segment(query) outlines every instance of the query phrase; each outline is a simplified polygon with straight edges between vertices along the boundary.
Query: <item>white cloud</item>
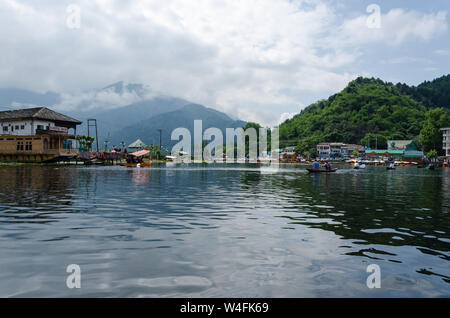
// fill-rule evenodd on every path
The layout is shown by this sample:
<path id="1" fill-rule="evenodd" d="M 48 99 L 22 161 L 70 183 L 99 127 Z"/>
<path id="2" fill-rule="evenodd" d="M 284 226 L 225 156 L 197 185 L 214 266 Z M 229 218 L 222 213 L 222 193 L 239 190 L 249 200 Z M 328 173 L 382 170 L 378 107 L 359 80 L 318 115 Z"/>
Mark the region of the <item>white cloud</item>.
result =
<path id="1" fill-rule="evenodd" d="M 278 124 L 280 124 L 284 122 L 289 119 L 291 119 L 298 113 L 283 113 L 283 115 L 282 113 L 278 122 Z"/>
<path id="2" fill-rule="evenodd" d="M 17 87 L 43 91 L 51 90 L 64 92 L 64 102 L 59 106 L 69 108 L 88 99 L 93 99 L 92 107 L 112 107 L 136 100 L 134 95 L 94 94 L 90 89 L 121 80 L 151 84 L 152 90 L 173 95 L 225 111 L 245 120 L 259 121 L 265 125 L 275 124 L 282 113 L 291 112 L 302 102 L 303 94 L 324 95 L 340 90 L 352 79 L 366 70 L 349 69 L 362 57 L 360 46 L 371 43 L 397 45 L 407 41 L 429 40 L 447 29 L 446 12 L 426 14 L 398 9 L 392 10 L 383 16 L 381 30 L 370 30 L 365 25 L 367 17 L 363 7 L 361 17 L 344 21 L 328 1 L 316 0 L 198 0 L 194 1 L 176 0 L 135 0 L 131 1 L 83 0 L 75 1 L 81 8 L 81 29 L 68 29 L 66 23 L 66 3 L 45 0 L 37 2 L 13 0 L 5 0 L 0 3 L 0 44 L 3 49 L 0 64 L 0 87 Z"/>
<path id="3" fill-rule="evenodd" d="M 61 96 L 62 102 L 54 108 L 61 110 L 77 110 L 81 111 L 96 110 L 100 109 L 105 110 L 129 105 L 146 99 L 150 99 L 161 94 L 159 93 L 151 91 L 149 87 L 144 87 L 144 91 L 140 92 L 128 88 L 127 83 L 122 83 L 122 91 L 117 91 L 112 87 L 99 90 L 92 90 L 81 92 L 62 93 Z"/>
<path id="4" fill-rule="evenodd" d="M 381 16 L 381 28 L 369 28 L 367 24 L 367 16 L 363 15 L 344 22 L 340 29 L 340 36 L 335 40 L 340 41 L 348 45 L 363 44 L 371 43 L 374 44 L 381 43 L 394 46 L 399 45 L 405 42 L 418 41 L 427 41 L 447 31 L 447 11 L 441 11 L 434 13 L 425 14 L 417 11 L 409 11 L 402 9 L 393 9 Z"/>
<path id="5" fill-rule="evenodd" d="M 450 56 L 450 51 L 446 50 L 440 49 L 439 50 L 435 50 L 433 53 L 437 55 L 444 56 Z"/>

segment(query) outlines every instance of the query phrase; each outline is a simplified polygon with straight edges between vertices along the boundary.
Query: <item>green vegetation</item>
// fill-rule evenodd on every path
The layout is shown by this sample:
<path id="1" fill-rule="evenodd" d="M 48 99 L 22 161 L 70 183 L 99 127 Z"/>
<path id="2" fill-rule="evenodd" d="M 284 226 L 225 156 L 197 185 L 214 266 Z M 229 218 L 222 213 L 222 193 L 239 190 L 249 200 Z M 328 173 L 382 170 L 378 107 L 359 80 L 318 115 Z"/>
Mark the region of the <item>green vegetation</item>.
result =
<path id="1" fill-rule="evenodd" d="M 323 142 L 342 142 L 352 144 L 360 144 L 374 148 L 386 148 L 388 140 L 410 139 L 415 141 L 427 150 L 436 149 L 440 154 L 442 147 L 442 135 L 439 129 L 450 124 L 449 109 L 439 108 L 433 109 L 441 102 L 446 102 L 447 98 L 439 99 L 438 95 L 443 91 L 443 96 L 447 96 L 450 91 L 450 75 L 436 82 L 425 83 L 417 88 L 410 88 L 403 84 L 396 85 L 373 78 L 369 79 L 360 77 L 353 81 L 341 92 L 307 107 L 299 114 L 283 123 L 280 127 L 280 146 L 297 145 L 297 151 L 302 154 L 316 154 L 316 144 Z M 422 102 L 428 95 L 433 100 L 426 103 Z M 415 96 L 413 92 L 421 92 L 421 98 Z M 447 90 L 446 94 L 444 88 L 446 84 Z M 437 83 L 434 90 L 433 83 Z M 450 108 L 450 103 L 445 106 Z"/>
<path id="2" fill-rule="evenodd" d="M 84 135 L 80 136 L 77 136 L 76 139 L 79 143 L 80 144 L 80 148 L 84 151 L 91 151 L 92 145 L 95 140 L 95 138 L 89 136 Z"/>
<path id="3" fill-rule="evenodd" d="M 433 161 L 434 160 L 438 157 L 438 152 L 435 150 L 431 150 L 427 153 L 427 157 L 428 159 Z"/>
<path id="4" fill-rule="evenodd" d="M 419 141 L 425 152 L 435 149 L 440 155 L 443 151 L 442 146 L 442 131 L 439 130 L 442 128 L 448 126 L 450 122 L 448 112 L 442 108 L 437 108 L 429 111 L 426 115 L 426 120 L 424 125 L 420 133 Z"/>
<path id="5" fill-rule="evenodd" d="M 436 79 L 432 81 L 426 81 L 418 86 L 416 87 L 410 87 L 405 84 L 396 84 L 397 88 L 403 93 L 410 96 L 421 103 L 428 108 L 436 108 L 443 107 L 449 109 L 450 107 L 450 75 L 446 75 Z"/>
<path id="6" fill-rule="evenodd" d="M 148 150 L 150 151 L 150 155 L 152 159 L 160 160 L 162 157 L 162 153 L 160 148 L 159 145 L 151 145 L 147 147 L 147 151 Z"/>

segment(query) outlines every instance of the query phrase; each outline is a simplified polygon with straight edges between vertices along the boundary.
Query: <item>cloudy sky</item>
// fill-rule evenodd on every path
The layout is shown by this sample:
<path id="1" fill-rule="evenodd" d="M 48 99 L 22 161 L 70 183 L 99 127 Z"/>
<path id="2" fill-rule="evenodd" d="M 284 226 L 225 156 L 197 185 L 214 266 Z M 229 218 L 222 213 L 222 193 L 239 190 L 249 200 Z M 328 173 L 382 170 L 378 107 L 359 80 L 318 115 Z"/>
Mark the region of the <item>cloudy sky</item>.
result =
<path id="1" fill-rule="evenodd" d="M 360 75 L 378 77 L 388 81 L 414 84 L 450 73 L 450 39 L 448 23 L 450 7 L 449 0 L 420 1 L 416 0 L 346 1 L 328 0 L 109 0 L 1 0 L 0 5 L 0 87 L 14 87 L 42 92 L 57 91 L 71 96 L 119 81 L 142 83 L 150 86 L 155 91 L 183 98 L 215 108 L 245 120 L 257 121 L 267 125 L 273 125 L 313 102 L 341 90 L 352 79 Z M 380 8 L 380 20 L 376 13 Z"/>

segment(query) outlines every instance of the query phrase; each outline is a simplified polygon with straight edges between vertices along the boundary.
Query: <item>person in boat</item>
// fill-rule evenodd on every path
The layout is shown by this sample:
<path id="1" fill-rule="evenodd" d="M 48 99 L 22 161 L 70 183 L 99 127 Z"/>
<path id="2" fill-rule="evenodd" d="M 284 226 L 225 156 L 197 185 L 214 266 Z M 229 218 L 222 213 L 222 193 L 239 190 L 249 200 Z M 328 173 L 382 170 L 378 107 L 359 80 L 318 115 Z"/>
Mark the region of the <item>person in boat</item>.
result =
<path id="1" fill-rule="evenodd" d="M 327 161 L 325 164 L 325 170 L 327 171 L 331 171 L 331 164 Z"/>
<path id="2" fill-rule="evenodd" d="M 315 160 L 312 165 L 312 169 L 316 170 L 320 170 L 320 165 L 318 161 L 316 160 Z"/>
<path id="3" fill-rule="evenodd" d="M 355 162 L 354 165 L 354 169 L 359 169 L 360 168 L 360 164 L 357 162 Z"/>
<path id="4" fill-rule="evenodd" d="M 389 166 L 389 169 L 395 169 L 395 165 L 392 161 Z"/>

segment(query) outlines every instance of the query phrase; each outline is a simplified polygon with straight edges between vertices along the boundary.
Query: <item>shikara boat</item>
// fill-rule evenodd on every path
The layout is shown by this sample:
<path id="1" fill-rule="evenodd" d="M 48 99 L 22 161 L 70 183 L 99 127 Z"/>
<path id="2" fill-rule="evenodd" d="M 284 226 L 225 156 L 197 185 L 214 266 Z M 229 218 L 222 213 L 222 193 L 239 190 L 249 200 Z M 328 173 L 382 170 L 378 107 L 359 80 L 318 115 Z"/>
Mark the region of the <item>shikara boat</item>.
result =
<path id="1" fill-rule="evenodd" d="M 151 166 L 152 162 L 153 161 L 141 161 L 143 162 L 133 163 L 125 163 L 121 164 L 122 166 L 129 167 L 147 167 Z"/>
<path id="2" fill-rule="evenodd" d="M 143 159 L 146 155 L 150 154 L 150 150 L 144 150 L 133 153 L 130 153 L 127 158 L 127 162 L 120 165 L 127 167 L 147 167 L 151 166 L 152 162 L 149 158 L 149 160 L 143 160 Z"/>
<path id="3" fill-rule="evenodd" d="M 318 169 L 307 168 L 307 171 L 310 173 L 333 173 L 339 170 L 336 167 L 330 170 Z"/>

